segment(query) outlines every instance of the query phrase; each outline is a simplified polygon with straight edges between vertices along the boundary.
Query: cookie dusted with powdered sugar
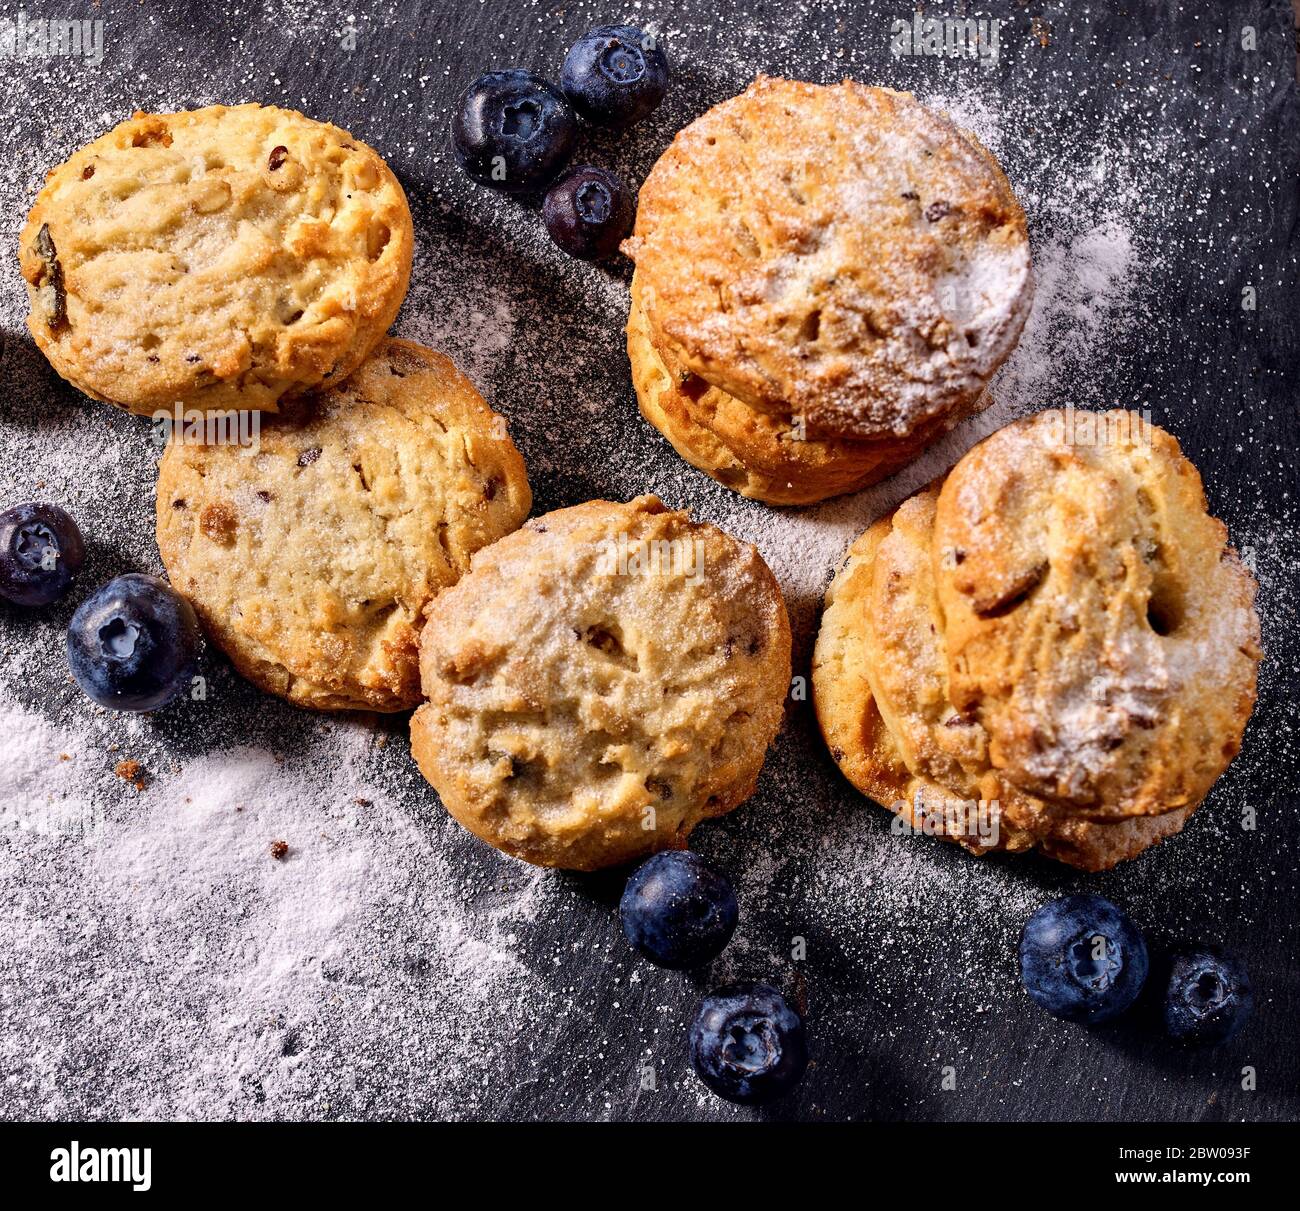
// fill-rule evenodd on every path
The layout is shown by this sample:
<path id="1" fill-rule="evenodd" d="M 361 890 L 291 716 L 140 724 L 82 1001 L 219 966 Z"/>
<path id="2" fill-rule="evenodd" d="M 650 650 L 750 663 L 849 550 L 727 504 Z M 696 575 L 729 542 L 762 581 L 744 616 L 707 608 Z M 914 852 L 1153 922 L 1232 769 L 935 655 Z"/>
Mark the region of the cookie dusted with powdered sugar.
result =
<path id="1" fill-rule="evenodd" d="M 297 705 L 319 709 L 406 710 L 419 703 L 418 638 L 430 600 L 468 570 L 473 553 L 518 527 L 532 506 L 524 465 L 503 424 L 447 357 L 408 341 L 387 340 L 344 385 L 263 420 L 256 445 L 195 445 L 174 435 L 159 466 L 156 511 L 158 545 L 172 584 L 191 600 L 208 634 L 247 679 Z"/>
<path id="2" fill-rule="evenodd" d="M 951 694 L 957 710 L 978 715 L 989 734 L 992 759 L 1016 786 L 1099 821 L 1156 815 L 1199 801 L 1237 753 L 1254 701 L 1260 651 L 1254 580 L 1228 545 L 1226 527 L 1209 515 L 1200 478 L 1171 435 L 1130 412 L 1049 412 L 1009 425 L 971 450 L 947 477 L 937 503 L 933 544 L 938 598 L 945 620 Z"/>
<path id="3" fill-rule="evenodd" d="M 504 851 L 535 864 L 587 870 L 622 863 L 663 848 L 682 846 L 699 821 L 729 812 L 752 794 L 768 747 L 779 728 L 790 677 L 791 637 L 784 602 L 774 577 L 754 548 L 645 495 L 625 504 L 597 500 L 546 514 L 475 556 L 471 573 L 433 602 L 421 644 L 421 675 L 428 701 L 411 719 L 412 753 L 449 812 L 467 829 Z"/>
<path id="4" fill-rule="evenodd" d="M 811 435 L 906 444 L 911 435 L 972 405 L 1016 343 L 1033 298 L 1030 256 L 1024 214 L 993 156 L 943 114 L 926 108 L 909 95 L 847 81 L 832 87 L 761 77 L 744 93 L 715 107 L 679 133 L 642 186 L 634 235 L 623 247 L 635 261 L 652 325 L 690 371 L 756 409 L 802 418 Z"/>
<path id="5" fill-rule="evenodd" d="M 413 226 L 403 189 L 380 155 L 343 130 L 276 107 L 249 104 L 165 114 L 138 114 L 80 150 L 48 175 L 19 239 L 20 265 L 30 298 L 29 330 L 57 372 L 86 394 L 138 413 L 185 408 L 276 410 L 281 400 L 343 381 L 385 335 L 407 290 L 413 251 Z"/>
<path id="6" fill-rule="evenodd" d="M 1107 869 L 1178 832 L 1237 750 L 1251 708 L 1259 650 L 1252 581 L 1225 543 L 1223 528 L 1206 513 L 1197 475 L 1169 436 L 1124 411 L 1092 417 L 1086 439 L 1069 415 L 1057 411 L 1008 427 L 968 454 L 949 475 L 901 504 L 856 541 L 830 589 L 814 658 L 814 702 L 831 754 L 855 787 L 919 825 L 926 813 L 934 830 L 975 851 L 1034 848 L 1084 870 Z M 1159 709 L 1127 716 L 1128 698 L 1114 691 L 1114 677 L 1138 667 L 1125 663 L 1125 651 L 1152 663 L 1141 678 L 1165 688 Z M 1068 752 L 1100 775 L 1114 753 L 1108 779 L 1091 788 L 1083 775 L 1047 783 L 1033 775 Z M 1037 597 L 1048 576 L 1035 559 L 1033 584 L 1015 571 L 1030 548 L 1045 552 L 1067 590 Z M 1078 481 L 1075 460 L 1092 467 L 1104 499 L 1139 529 L 1127 532 Z M 1162 474 L 1142 484 L 1119 471 L 1137 443 Z M 1012 710 L 1034 755 L 1032 762 L 1004 738 Z M 1149 791 L 1150 813 L 1133 812 L 1131 787 Z M 1052 453 L 1041 464 L 1010 447 L 1022 442 Z M 989 530 L 980 546 L 966 527 Z M 1138 516 L 1161 519 L 1148 534 Z M 977 599 L 980 621 L 971 621 L 969 599 Z M 959 541 L 944 510 L 957 513 Z M 1021 542 L 1021 526 L 1037 536 Z M 1005 623 L 1023 610 L 1015 630 Z M 1074 702 L 1068 717 L 1057 704 Z M 1193 567 L 1202 584 L 1186 579 Z"/>

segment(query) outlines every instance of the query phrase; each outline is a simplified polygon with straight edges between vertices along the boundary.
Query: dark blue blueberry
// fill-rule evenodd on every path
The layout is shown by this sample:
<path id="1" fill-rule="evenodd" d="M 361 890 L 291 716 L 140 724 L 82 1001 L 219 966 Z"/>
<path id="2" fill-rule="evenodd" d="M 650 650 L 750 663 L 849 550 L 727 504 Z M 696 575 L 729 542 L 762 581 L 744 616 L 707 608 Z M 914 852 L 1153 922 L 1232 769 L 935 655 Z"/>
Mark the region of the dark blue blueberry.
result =
<path id="1" fill-rule="evenodd" d="M 198 621 L 190 604 L 159 578 L 141 574 L 126 574 L 106 583 L 80 605 L 71 621 L 66 638 L 70 670 L 81 689 L 98 704 L 119 710 L 148 711 L 164 706 L 184 690 L 195 672 L 200 641 Z"/>
<path id="2" fill-rule="evenodd" d="M 593 28 L 574 44 L 566 57 L 562 71 L 561 88 L 578 113 L 594 124 L 625 128 L 643 119 L 661 103 L 667 91 L 669 80 L 669 64 L 657 38 L 633 26 L 621 25 L 601 25 Z"/>
<path id="3" fill-rule="evenodd" d="M 571 158 L 578 127 L 573 111 L 559 90 L 546 79 L 518 68 L 486 73 L 474 80 L 462 95 L 451 122 L 451 138 L 457 157 L 470 177 L 487 186 L 510 193 L 528 193 L 542 189 L 554 179 Z"/>
<path id="4" fill-rule="evenodd" d="M 84 561 L 84 544 L 76 523 L 62 508 L 51 504 L 33 502 L 14 506 L 0 513 L 0 596 L 15 604 L 29 607 L 48 605 L 65 595 Z"/>
<path id="5" fill-rule="evenodd" d="M 762 1103 L 786 1093 L 801 1080 L 808 1061 L 807 1036 L 802 1018 L 774 988 L 762 983 L 742 982 L 721 988 L 702 999 L 690 1028 L 689 1041 L 691 1062 L 698 1076 L 713 1092 L 730 1101 L 741 1103 Z"/>
<path id="6" fill-rule="evenodd" d="M 587 260 L 594 260 L 613 254 L 631 227 L 634 209 L 631 194 L 616 175 L 604 169 L 589 165 L 579 165 L 569 170 L 551 187 L 544 200 L 543 215 L 547 229 L 554 243 L 570 255 Z"/>
<path id="7" fill-rule="evenodd" d="M 1022 983 L 1032 999 L 1053 1016 L 1077 1023 L 1094 1024 L 1110 1020 L 1126 1010 L 1137 997 L 1147 976 L 1149 964 L 1145 940 L 1130 918 L 1111 902 L 1095 895 L 1073 895 L 1051 902 L 1034 913 L 1024 926 L 1018 946 Z"/>
<path id="8" fill-rule="evenodd" d="M 1211 1044 L 1225 1041 L 1237 1033 L 1253 1009 L 1253 996 L 1250 981 L 1243 965 L 1234 957 L 1209 947 L 1178 953 L 1172 960 L 1169 982 L 1165 997 L 1164 1016 L 1167 1030 L 1173 1038 L 1183 1042 Z"/>
<path id="9" fill-rule="evenodd" d="M 708 962 L 722 952 L 732 936 L 738 920 L 738 904 L 730 882 L 689 851 L 669 851 L 654 855 L 640 866 L 629 879 L 619 905 L 623 930 L 630 944 L 657 965 L 681 970 Z"/>

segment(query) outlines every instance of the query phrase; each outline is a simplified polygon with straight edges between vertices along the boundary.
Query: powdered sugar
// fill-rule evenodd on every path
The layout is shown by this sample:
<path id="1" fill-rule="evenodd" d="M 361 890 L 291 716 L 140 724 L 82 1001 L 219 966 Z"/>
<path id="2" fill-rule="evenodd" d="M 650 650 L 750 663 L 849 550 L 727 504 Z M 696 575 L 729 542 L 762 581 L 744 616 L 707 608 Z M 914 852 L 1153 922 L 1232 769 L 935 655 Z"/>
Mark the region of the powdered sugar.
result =
<path id="1" fill-rule="evenodd" d="M 84 752 L 74 744 L 75 753 L 67 750 L 68 737 L 42 716 L 13 705 L 0 707 L 0 733 L 7 737 L 4 760 L 2 806 L 7 827 L 18 827 L 45 834 L 80 831 L 93 821 L 84 795 L 88 773 Z"/>
<path id="2" fill-rule="evenodd" d="M 379 1030 L 393 1013 L 409 1054 L 421 1056 L 421 1078 L 429 1082 L 429 1108 L 447 1116 L 473 1112 L 472 1066 L 491 1049 L 477 1034 L 483 1003 L 504 1009 L 521 996 L 538 999 L 512 951 L 512 921 L 528 914 L 528 891 L 504 901 L 491 928 L 468 928 L 458 903 L 456 870 L 423 841 L 415 819 L 394 810 L 376 766 L 378 735 L 348 720 L 319 725 L 293 762 L 260 746 L 203 754 L 173 773 L 157 767 L 161 755 L 141 745 L 150 785 L 138 793 L 111 776 L 90 728 L 54 729 L 33 713 L 9 707 L 5 720 L 23 740 L 22 753 L 5 767 L 5 804 L 21 826 L 39 834 L 0 849 L 0 878 L 19 893 L 8 928 L 18 943 L 42 922 L 60 922 L 58 945 L 6 951 L 31 983 L 73 977 L 88 961 L 103 966 L 99 983 L 76 988 L 90 1014 L 113 1014 L 112 1001 L 125 994 L 137 1003 L 136 1022 L 167 1019 L 166 1036 L 155 1041 L 172 1063 L 181 1044 L 201 1062 L 176 1066 L 164 1082 L 121 1074 L 103 1111 L 133 1117 L 281 1113 L 290 1106 L 324 1115 L 330 1109 L 300 1079 L 313 1036 L 341 1009 Z M 436 986 L 411 979 L 399 1006 L 390 999 L 405 981 L 385 974 L 384 992 L 374 980 L 399 955 L 384 955 L 373 931 L 389 918 L 406 921 L 399 952 L 419 968 L 422 952 L 440 956 Z M 95 1112 L 95 1105 L 67 1103 L 53 1087 L 42 1087 L 38 1103 L 10 1088 L 11 1107 L 45 1115 Z M 25 1014 L 50 1011 L 5 978 L 1 1003 L 11 1026 L 26 1033 Z M 80 775 L 46 781 L 59 765 L 58 744 L 75 751 Z M 332 1079 L 343 1081 L 360 1056 L 337 1055 Z M 38 884 L 27 883 L 18 864 L 25 857 L 43 871 Z M 63 1062 L 91 1043 L 89 1039 L 65 1039 Z M 65 813 L 60 823 L 45 806 L 60 794 Z M 271 855 L 276 840 L 289 846 L 282 860 Z"/>

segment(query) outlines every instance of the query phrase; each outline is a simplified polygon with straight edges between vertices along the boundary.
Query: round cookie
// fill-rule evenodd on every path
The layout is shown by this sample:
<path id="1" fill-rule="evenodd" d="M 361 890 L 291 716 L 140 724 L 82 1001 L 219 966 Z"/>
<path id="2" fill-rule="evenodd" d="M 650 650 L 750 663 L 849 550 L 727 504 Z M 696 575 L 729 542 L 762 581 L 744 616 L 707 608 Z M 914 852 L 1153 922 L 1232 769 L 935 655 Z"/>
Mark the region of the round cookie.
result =
<path id="1" fill-rule="evenodd" d="M 942 484 L 932 484 L 876 523 L 855 544 L 829 590 L 813 663 L 814 702 L 823 733 L 838 765 L 859 790 L 918 824 L 918 807 L 926 808 L 941 832 L 972 850 L 1038 848 L 1051 857 L 1088 870 L 1107 869 L 1180 830 L 1201 798 L 1185 801 L 1160 814 L 1100 818 L 1089 800 L 1043 799 L 1024 789 L 1000 763 L 981 711 L 961 711 L 952 699 L 952 644 L 935 570 L 939 566 L 936 515 L 965 459 Z M 993 835 L 970 827 L 975 820 L 998 825 Z M 970 508 L 985 509 L 990 502 L 969 497 Z M 1132 413 L 1109 414 L 1139 424 Z M 1245 576 L 1229 558 L 1235 579 Z M 1062 662 L 1073 657 L 1062 649 Z"/>
<path id="2" fill-rule="evenodd" d="M 814 650 L 812 678 L 814 708 L 831 756 L 851 783 L 864 794 L 902 816 L 913 828 L 920 825 L 913 808 L 919 800 L 938 799 L 945 789 L 908 769 L 900 748 L 885 723 L 871 689 L 865 645 L 862 641 L 863 600 L 870 587 L 875 552 L 890 532 L 891 520 L 888 516 L 872 525 L 856 540 L 826 594 L 825 610 Z M 986 847 L 966 830 L 944 830 L 944 835 L 979 853 Z"/>
<path id="3" fill-rule="evenodd" d="M 1172 436 L 1130 412 L 1048 411 L 1001 429 L 968 452 L 947 477 L 937 501 L 933 545 L 938 602 L 944 616 L 951 696 L 958 711 L 979 718 L 988 733 L 991 761 L 1014 786 L 1046 800 L 1068 804 L 1073 814 L 1100 820 L 1156 815 L 1199 802 L 1238 751 L 1253 705 L 1260 652 L 1253 579 L 1227 545 L 1226 527 L 1208 514 L 1201 479 Z"/>
<path id="4" fill-rule="evenodd" d="M 387 339 L 347 382 L 262 422 L 256 444 L 194 444 L 175 432 L 160 462 L 157 495 L 157 543 L 172 584 L 191 600 L 208 634 L 244 676 L 266 690 L 313 709 L 407 710 L 419 703 L 418 639 L 429 601 L 469 569 L 471 554 L 518 527 L 532 506 L 524 465 L 503 424 L 447 357 L 411 342 Z"/>
<path id="5" fill-rule="evenodd" d="M 647 495 L 625 504 L 595 501 L 546 514 L 475 556 L 471 573 L 433 602 L 421 644 L 421 678 L 428 701 L 411 718 L 412 753 L 452 816 L 488 843 L 534 864 L 588 870 L 623 863 L 666 847 L 681 847 L 698 821 L 730 811 L 752 794 L 768 747 L 779 728 L 790 677 L 791 637 L 785 606 L 774 577 L 754 548 Z"/>
<path id="6" fill-rule="evenodd" d="M 931 486 L 870 527 L 853 545 L 826 594 L 826 605 L 813 659 L 813 700 L 819 723 L 834 760 L 857 789 L 905 818 L 911 827 L 921 829 L 928 812 L 932 829 L 977 854 L 993 849 L 1020 851 L 1033 845 L 1034 837 L 1012 823 L 975 768 L 978 748 L 967 729 L 952 735 L 942 722 L 952 714 L 934 680 L 943 651 L 926 612 L 928 575 L 922 567 L 918 583 L 904 579 L 913 544 L 900 542 L 900 524 L 910 508 L 920 528 L 937 489 Z M 897 663 L 888 669 L 879 668 L 880 652 L 872 645 L 873 601 L 882 585 L 889 589 L 892 618 L 884 622 L 886 631 L 903 624 L 907 651 L 887 657 Z M 904 711 L 873 688 L 882 674 L 912 688 Z"/>
<path id="7" fill-rule="evenodd" d="M 870 443 L 802 435 L 790 419 L 754 409 L 676 363 L 669 353 L 658 348 L 640 298 L 639 284 L 634 273 L 626 342 L 640 411 L 686 461 L 743 496 L 779 505 L 803 505 L 855 491 L 885 478 L 906 464 L 931 437 L 900 443 Z"/>
<path id="8" fill-rule="evenodd" d="M 31 302 L 28 329 L 57 372 L 86 394 L 142 414 L 175 408 L 276 410 L 281 400 L 344 380 L 379 342 L 395 317 L 408 285 L 414 241 L 412 221 L 402 186 L 378 154 L 345 131 L 281 108 L 251 104 L 157 115 L 139 113 L 80 150 L 48 175 L 19 239 L 20 264 Z"/>
<path id="9" fill-rule="evenodd" d="M 824 86 L 760 77 L 744 93 L 715 107 L 680 132 L 641 188 L 635 232 L 623 247 L 636 263 L 654 329 L 677 349 L 687 369 L 755 408 L 804 418 L 810 433 L 863 440 L 899 439 L 973 405 L 1018 338 L 1033 296 L 1025 216 L 992 156 L 942 114 L 929 110 L 909 95 L 849 82 Z"/>
<path id="10" fill-rule="evenodd" d="M 932 629 L 933 578 L 912 539 L 924 531 L 926 512 L 932 517 L 938 489 L 934 484 L 873 525 L 855 543 L 829 589 L 813 662 L 813 697 L 819 723 L 834 760 L 851 783 L 864 794 L 903 817 L 917 831 L 928 829 L 978 855 L 994 849 L 1020 853 L 1030 848 L 1089 872 L 1108 869 L 1181 830 L 1193 808 L 1110 824 L 1073 818 L 1005 783 L 979 756 L 987 753 L 987 738 L 976 720 L 951 726 L 956 713 L 940 683 L 944 680 L 942 628 Z M 891 617 L 879 629 L 887 635 L 899 631 L 905 651 L 892 651 L 873 625 L 882 590 L 891 585 L 897 594 Z M 872 690 L 883 678 L 900 691 L 901 703 Z M 901 580 L 906 569 L 916 574 L 919 585 Z M 881 711 L 886 701 L 891 724 Z"/>

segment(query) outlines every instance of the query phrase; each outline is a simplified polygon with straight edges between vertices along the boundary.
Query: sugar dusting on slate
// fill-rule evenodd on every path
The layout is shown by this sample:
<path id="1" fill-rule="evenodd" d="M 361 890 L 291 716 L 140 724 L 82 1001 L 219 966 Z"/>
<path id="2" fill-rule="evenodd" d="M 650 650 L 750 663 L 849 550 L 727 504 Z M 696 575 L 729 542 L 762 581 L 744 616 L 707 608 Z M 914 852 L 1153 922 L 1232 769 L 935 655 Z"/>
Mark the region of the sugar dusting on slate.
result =
<path id="1" fill-rule="evenodd" d="M 119 718 L 92 706 L 66 681 L 61 638 L 71 607 L 38 618 L 0 613 L 0 1117 L 512 1117 L 531 1112 L 519 1091 L 544 1089 L 554 1115 L 656 1116 L 641 1066 L 716 1118 L 749 1115 L 704 1096 L 690 1076 L 680 1036 L 698 985 L 636 963 L 623 945 L 609 884 L 529 868 L 489 851 L 450 822 L 409 763 L 402 721 L 307 716 L 259 696 L 213 659 L 211 699 L 145 718 Z M 1150 208 L 1175 204 L 1161 180 L 1158 107 L 1077 147 L 1042 143 L 1059 168 L 1035 173 L 1027 129 L 1048 121 L 1023 85 L 1003 101 L 974 74 L 927 63 L 887 80 L 948 111 L 1004 159 L 1029 217 L 1038 289 L 1021 344 L 993 384 L 994 406 L 954 431 L 898 476 L 858 496 L 803 510 L 776 510 L 735 497 L 688 468 L 637 418 L 623 360 L 626 278 L 567 260 L 547 240 L 537 213 L 464 184 L 440 146 L 447 106 L 421 91 L 456 48 L 430 44 L 399 80 L 366 79 L 370 141 L 381 140 L 386 112 L 403 133 L 384 147 L 413 193 L 420 241 L 411 291 L 396 331 L 448 351 L 510 420 L 543 508 L 652 490 L 758 546 L 786 591 L 796 632 L 796 672 L 805 676 L 823 590 L 849 543 L 873 518 L 949 467 L 973 442 L 1010 420 L 1051 404 L 1142 406 L 1143 400 L 1098 398 L 1090 369 L 1168 320 L 1156 287 L 1165 254 L 1149 233 Z M 848 792 L 823 754 L 806 700 L 794 705 L 753 802 L 696 834 L 695 845 L 737 880 L 743 924 L 711 978 L 770 976 L 808 996 L 814 1026 L 850 985 L 889 1008 L 897 1024 L 877 1038 L 833 1043 L 885 1052 L 911 1031 L 925 1030 L 955 1058 L 979 1059 L 970 1024 L 1016 994 L 1010 956 L 1021 921 L 1053 888 L 1082 886 L 1080 878 L 1035 862 L 977 861 L 932 839 L 892 837 L 887 814 Z M 143 425 L 59 388 L 21 330 L 26 301 L 10 255 L 0 291 L 6 409 L 0 424 L 0 501 L 45 497 L 68 505 L 93 543 L 91 578 L 159 568 L 151 524 L 155 453 Z M 1168 932 L 1197 919 L 1218 854 L 1242 841 L 1230 790 L 1197 815 L 1188 831 L 1134 868 L 1088 885 L 1114 888 L 1139 917 L 1156 899 L 1185 904 L 1186 920 L 1162 919 Z M 48 66 L 23 85 L 0 81 L 0 100 L 29 127 L 28 87 L 56 111 L 54 126 L 0 170 L 0 194 L 12 233 L 46 167 L 127 114 L 94 86 L 82 97 Z M 725 59 L 698 65 L 719 100 L 760 68 L 829 81 L 856 70 L 840 39 L 809 48 L 778 34 L 735 29 Z M 1295 628 L 1293 517 L 1256 517 L 1252 530 L 1232 536 L 1260 577 L 1265 639 Z M 309 101 L 266 79 L 247 29 L 232 50 L 240 93 L 340 120 L 331 96 Z M 599 154 L 636 179 L 690 113 L 685 92 L 630 154 L 602 144 Z M 334 36 L 347 10 L 283 2 L 273 10 L 293 28 L 291 54 Z M 215 85 L 202 79 L 183 94 L 144 78 L 138 104 L 155 109 L 214 102 Z M 836 979 L 806 988 L 791 952 L 797 938 L 834 951 Z M 665 23 L 664 35 L 688 60 L 701 29 Z M 923 972 L 950 991 L 920 1006 L 910 990 Z M 1294 658 L 1274 649 L 1265 677 L 1295 676 Z M 587 994 L 592 978 L 616 990 L 612 1012 Z M 1255 886 L 1224 893 L 1248 921 Z M 123 760 L 140 762 L 143 790 L 113 771 Z M 610 15 L 588 4 L 564 28 Z M 140 41 L 170 36 L 141 16 Z M 541 12 L 528 19 L 549 31 L 557 18 Z M 436 131 L 429 156 L 415 142 Z"/>

